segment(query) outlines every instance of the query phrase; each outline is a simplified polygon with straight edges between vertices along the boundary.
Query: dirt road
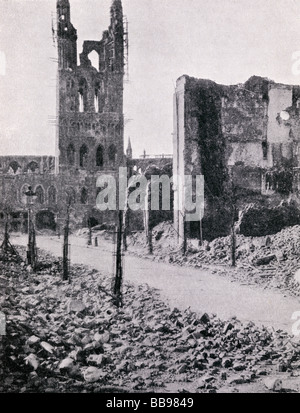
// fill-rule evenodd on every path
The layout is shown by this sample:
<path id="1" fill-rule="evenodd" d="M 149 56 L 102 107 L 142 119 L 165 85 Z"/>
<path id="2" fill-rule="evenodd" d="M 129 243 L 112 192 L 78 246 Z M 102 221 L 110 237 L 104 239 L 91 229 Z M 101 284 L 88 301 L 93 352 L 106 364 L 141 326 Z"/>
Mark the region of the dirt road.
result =
<path id="1" fill-rule="evenodd" d="M 161 296 L 169 301 L 170 306 L 182 309 L 189 307 L 194 311 L 212 313 L 225 320 L 234 316 L 245 322 L 252 321 L 259 325 L 272 326 L 276 329 L 283 329 L 292 334 L 292 323 L 291 318 L 293 313 L 300 310 L 300 303 L 298 299 L 289 297 L 284 297 L 282 293 L 239 284 L 228 279 L 217 275 L 208 270 L 179 267 L 143 259 L 128 254 L 124 257 L 125 271 L 125 280 L 138 284 L 146 283 L 160 290 Z M 110 242 L 101 240 L 98 247 L 87 247 L 86 240 L 71 236 L 71 262 L 87 265 L 97 269 L 104 274 L 113 275 L 113 246 Z M 37 242 L 38 247 L 48 251 L 57 256 L 62 256 L 62 240 L 54 237 L 46 237 L 38 236 Z M 13 243 L 25 246 L 27 242 L 26 236 L 13 237 Z"/>

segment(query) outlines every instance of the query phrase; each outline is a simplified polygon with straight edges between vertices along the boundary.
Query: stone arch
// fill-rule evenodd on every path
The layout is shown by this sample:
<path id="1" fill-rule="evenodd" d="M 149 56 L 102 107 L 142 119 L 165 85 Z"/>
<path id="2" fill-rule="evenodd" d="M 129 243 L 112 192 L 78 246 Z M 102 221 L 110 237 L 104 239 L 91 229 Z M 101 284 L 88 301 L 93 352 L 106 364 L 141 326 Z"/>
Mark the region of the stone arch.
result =
<path id="1" fill-rule="evenodd" d="M 36 203 L 39 204 L 44 204 L 45 202 L 45 192 L 43 187 L 41 186 L 43 185 L 38 185 L 35 190 L 34 192 L 36 193 Z"/>
<path id="2" fill-rule="evenodd" d="M 88 59 L 90 60 L 92 66 L 98 71 L 99 69 L 99 53 L 98 54 L 96 50 L 91 50 L 88 55 Z"/>
<path id="3" fill-rule="evenodd" d="M 79 106 L 79 112 L 82 112 L 86 111 L 87 107 L 87 83 L 86 79 L 82 77 L 79 82 L 78 92 Z"/>
<path id="4" fill-rule="evenodd" d="M 55 187 L 55 185 L 54 187 L 53 185 L 48 188 L 48 203 L 52 205 L 56 204 L 57 202 L 57 191 Z"/>
<path id="5" fill-rule="evenodd" d="M 82 205 L 83 203 L 85 206 L 88 202 L 88 192 L 86 188 L 85 187 L 81 189 L 80 201 Z"/>
<path id="6" fill-rule="evenodd" d="M 97 113 L 102 112 L 102 102 L 100 90 L 100 82 L 98 81 L 96 81 L 94 85 L 94 104 L 95 112 Z"/>
<path id="7" fill-rule="evenodd" d="M 115 165 L 116 161 L 117 150 L 115 145 L 113 144 L 111 144 L 108 149 L 108 158 L 111 165 Z"/>
<path id="8" fill-rule="evenodd" d="M 87 167 L 88 153 L 88 148 L 86 144 L 83 144 L 80 149 L 80 161 L 79 163 L 80 167 L 85 168 Z"/>
<path id="9" fill-rule="evenodd" d="M 69 165 L 74 165 L 75 163 L 75 149 L 73 144 L 70 144 L 67 149 L 67 160 Z"/>
<path id="10" fill-rule="evenodd" d="M 8 170 L 8 173 L 15 174 L 20 171 L 21 167 L 19 163 L 18 162 L 14 160 L 15 161 L 10 162 Z"/>
<path id="11" fill-rule="evenodd" d="M 27 168 L 26 168 L 28 172 L 30 172 L 35 173 L 39 168 L 39 166 L 37 162 L 35 161 L 30 161 L 32 162 L 28 163 Z"/>
<path id="12" fill-rule="evenodd" d="M 104 149 L 102 145 L 98 145 L 96 152 L 96 166 L 101 168 L 102 166 L 103 168 L 104 160 Z"/>

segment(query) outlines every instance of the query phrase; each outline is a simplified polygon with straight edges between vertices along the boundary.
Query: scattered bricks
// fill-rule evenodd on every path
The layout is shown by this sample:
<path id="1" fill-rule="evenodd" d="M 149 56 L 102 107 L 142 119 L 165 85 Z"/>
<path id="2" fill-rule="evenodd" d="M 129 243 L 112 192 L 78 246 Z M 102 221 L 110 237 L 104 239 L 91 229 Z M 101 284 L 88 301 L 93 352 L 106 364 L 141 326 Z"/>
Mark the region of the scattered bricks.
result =
<path id="1" fill-rule="evenodd" d="M 185 373 L 187 370 L 187 365 L 185 364 L 183 364 L 177 369 L 177 373 L 180 374 Z"/>
<path id="2" fill-rule="evenodd" d="M 62 371 L 67 371 L 71 370 L 74 366 L 74 360 L 71 358 L 67 358 L 61 361 L 63 362 L 60 363 L 58 368 Z"/>
<path id="3" fill-rule="evenodd" d="M 27 341 L 27 344 L 31 346 L 32 345 L 36 344 L 40 342 L 40 338 L 33 335 L 34 336 L 29 337 Z"/>
<path id="4" fill-rule="evenodd" d="M 205 324 L 209 323 L 210 319 L 207 313 L 205 313 L 205 315 L 204 313 L 200 319 L 201 322 Z"/>
<path id="5" fill-rule="evenodd" d="M 99 369 L 95 367 L 89 367 L 84 371 L 83 375 L 86 382 L 92 383 L 97 382 L 104 379 L 106 377 L 106 373 Z"/>
<path id="6" fill-rule="evenodd" d="M 223 334 L 227 334 L 226 333 L 234 328 L 233 324 L 229 323 L 227 323 L 224 328 L 223 330 Z"/>
<path id="7" fill-rule="evenodd" d="M 55 353 L 54 352 L 54 350 L 53 345 L 52 347 L 49 343 L 45 342 L 41 342 L 40 345 L 45 351 L 51 354 Z"/>
<path id="8" fill-rule="evenodd" d="M 26 364 L 30 366 L 31 366 L 34 371 L 39 367 L 39 361 L 36 356 L 37 355 L 35 355 L 31 353 L 31 354 L 28 355 L 25 359 Z"/>
<path id="9" fill-rule="evenodd" d="M 232 366 L 235 371 L 241 371 L 246 369 L 248 367 L 244 364 L 240 363 L 234 363 L 233 366 Z"/>
<path id="10" fill-rule="evenodd" d="M 281 372 L 286 372 L 288 370 L 289 366 L 287 363 L 283 362 L 281 363 L 279 363 L 278 367 L 278 371 Z"/>
<path id="11" fill-rule="evenodd" d="M 269 390 L 277 392 L 282 390 L 282 380 L 279 378 L 270 377 L 268 378 L 267 378 L 263 381 L 266 388 Z"/>
<path id="12" fill-rule="evenodd" d="M 228 380 L 228 384 L 233 385 L 240 385 L 246 383 L 250 382 L 249 381 L 248 379 L 243 376 L 236 375 L 231 377 Z"/>
<path id="13" fill-rule="evenodd" d="M 254 261 L 254 263 L 256 266 L 267 265 L 272 261 L 275 259 L 276 259 L 276 255 L 269 255 L 258 259 Z"/>
<path id="14" fill-rule="evenodd" d="M 222 361 L 220 360 L 214 360 L 212 364 L 213 367 L 221 367 L 222 365 Z"/>
<path id="15" fill-rule="evenodd" d="M 227 373 L 226 372 L 222 372 L 221 375 L 221 379 L 223 380 L 227 380 Z"/>
<path id="16" fill-rule="evenodd" d="M 207 334 L 207 330 L 205 329 L 200 329 L 196 331 L 193 334 L 193 336 L 196 340 L 201 339 L 201 338 L 206 336 Z"/>
<path id="17" fill-rule="evenodd" d="M 71 300 L 68 304 L 68 310 L 67 308 L 68 313 L 75 312 L 75 313 L 79 313 L 85 310 L 86 308 L 85 304 L 82 301 L 78 300 Z"/>
<path id="18" fill-rule="evenodd" d="M 222 361 L 222 365 L 224 368 L 228 368 L 232 367 L 233 363 L 233 360 L 228 358 L 224 358 Z"/>
<path id="19" fill-rule="evenodd" d="M 67 391 L 79 386 L 81 391 L 90 392 L 92 383 L 105 380 L 108 373 L 109 382 L 118 382 L 122 386 L 133 382 L 132 373 L 139 377 L 141 368 L 145 371 L 144 384 L 138 383 L 143 390 L 151 388 L 154 376 L 156 382 L 195 381 L 201 374 L 206 373 L 202 381 L 205 389 L 223 387 L 225 380 L 234 384 L 249 382 L 250 373 L 256 372 L 256 376 L 267 375 L 275 366 L 268 363 L 269 355 L 281 358 L 276 362 L 286 366 L 296 365 L 300 358 L 297 351 L 297 346 L 287 334 L 262 328 L 250 323 L 243 325 L 235 318 L 226 323 L 215 316 L 205 317 L 206 323 L 201 322 L 198 315 L 189 311 L 173 311 L 161 302 L 158 294 L 148 286 L 134 287 L 126 283 L 126 310 L 112 311 L 110 302 L 101 291 L 93 296 L 95 280 L 89 271 L 83 268 L 74 270 L 72 285 L 62 284 L 57 276 L 43 274 L 42 281 L 35 285 L 36 278 L 20 281 L 17 292 L 13 292 L 10 307 L 5 310 L 10 311 L 8 328 L 11 342 L 7 350 L 10 356 L 9 362 L 15 369 L 20 361 L 26 363 L 25 358 L 31 354 L 31 364 L 24 365 L 24 371 L 37 369 L 38 376 L 43 369 L 49 369 L 59 385 L 56 391 Z M 66 314 L 66 300 L 71 298 L 88 304 L 88 308 L 82 313 Z M 56 387 L 38 377 L 39 381 L 32 380 L 27 383 L 36 385 L 35 390 L 44 391 Z M 19 391 L 28 385 L 20 382 L 20 384 L 10 385 L 10 389 Z M 105 288 L 109 289 L 109 282 L 104 275 L 98 277 Z M 26 303 L 37 299 L 36 306 L 31 306 L 25 311 Z M 62 290 L 60 298 L 56 299 L 58 285 Z M 36 368 L 34 353 L 40 365 Z M 183 327 L 175 326 L 178 319 Z M 189 340 L 197 340 L 197 347 L 193 343 Z M 86 370 L 89 366 L 97 370 Z M 85 382 L 81 375 L 85 373 Z M 109 310 L 110 316 L 105 315 Z M 146 331 L 148 325 L 151 329 Z M 4 384 L 6 390 L 8 385 Z"/>

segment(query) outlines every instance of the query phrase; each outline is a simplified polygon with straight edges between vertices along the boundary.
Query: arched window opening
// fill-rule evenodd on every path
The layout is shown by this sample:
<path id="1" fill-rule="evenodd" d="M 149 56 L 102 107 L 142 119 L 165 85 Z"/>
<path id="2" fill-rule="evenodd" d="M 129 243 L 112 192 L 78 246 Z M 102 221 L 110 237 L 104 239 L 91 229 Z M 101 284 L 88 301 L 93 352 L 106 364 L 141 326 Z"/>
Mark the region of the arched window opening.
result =
<path id="1" fill-rule="evenodd" d="M 99 113 L 100 111 L 100 104 L 99 100 L 100 92 L 100 83 L 98 82 L 95 83 L 94 94 L 94 103 L 95 113 Z"/>
<path id="2" fill-rule="evenodd" d="M 84 103 L 83 96 L 82 92 L 80 92 L 78 93 L 79 105 L 79 112 L 82 113 L 84 112 Z"/>
<path id="3" fill-rule="evenodd" d="M 108 158 L 111 164 L 114 165 L 115 165 L 116 161 L 116 156 L 117 152 L 116 148 L 114 144 L 113 144 L 109 146 L 108 151 Z"/>
<path id="4" fill-rule="evenodd" d="M 53 186 L 51 186 L 48 191 L 48 200 L 49 204 L 54 205 L 52 204 L 56 204 L 56 188 Z"/>
<path id="5" fill-rule="evenodd" d="M 93 51 L 89 53 L 88 58 L 90 60 L 91 64 L 95 69 L 99 70 L 99 55 L 94 49 Z"/>
<path id="6" fill-rule="evenodd" d="M 79 83 L 78 97 L 79 99 L 79 112 L 83 113 L 86 109 L 87 99 L 87 83 L 85 79 L 83 78 L 82 78 Z"/>
<path id="7" fill-rule="evenodd" d="M 96 166 L 99 167 L 103 167 L 104 161 L 104 153 L 103 146 L 101 145 L 99 145 L 97 149 L 96 156 Z"/>
<path id="8" fill-rule="evenodd" d="M 35 191 L 36 195 L 36 202 L 39 204 L 44 204 L 45 201 L 44 192 L 43 188 L 40 186 L 38 186 Z"/>
<path id="9" fill-rule="evenodd" d="M 16 174 L 21 168 L 21 167 L 17 161 L 12 161 L 9 165 L 8 173 L 9 171 L 9 173 Z"/>
<path id="10" fill-rule="evenodd" d="M 67 156 L 68 164 L 70 165 L 74 165 L 75 163 L 75 150 L 73 145 L 71 144 L 70 144 L 67 149 Z"/>
<path id="11" fill-rule="evenodd" d="M 82 145 L 80 149 L 80 167 L 85 168 L 87 167 L 88 149 L 86 145 Z"/>
<path id="12" fill-rule="evenodd" d="M 98 113 L 99 111 L 99 100 L 98 95 L 98 91 L 97 89 L 95 90 L 94 101 L 95 113 Z"/>
<path id="13" fill-rule="evenodd" d="M 30 162 L 27 166 L 27 171 L 30 172 L 30 171 L 34 173 L 36 171 L 39 169 L 38 163 L 34 161 Z"/>
<path id="14" fill-rule="evenodd" d="M 82 188 L 81 193 L 81 204 L 87 204 L 88 202 L 88 193 L 86 188 Z"/>

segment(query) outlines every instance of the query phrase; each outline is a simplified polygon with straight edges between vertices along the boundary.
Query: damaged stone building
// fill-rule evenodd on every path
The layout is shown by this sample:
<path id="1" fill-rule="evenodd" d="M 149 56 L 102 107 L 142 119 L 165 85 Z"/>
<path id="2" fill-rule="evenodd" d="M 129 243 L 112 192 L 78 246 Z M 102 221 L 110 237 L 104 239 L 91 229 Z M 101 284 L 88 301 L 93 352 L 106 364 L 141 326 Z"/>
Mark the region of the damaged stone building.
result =
<path id="1" fill-rule="evenodd" d="M 84 41 L 79 64 L 77 62 L 77 30 L 72 26 L 69 0 L 57 0 L 57 25 L 55 33 L 57 41 L 58 56 L 56 153 L 54 157 L 48 156 L 43 157 L 31 156 L 22 157 L 10 156 L 0 157 L 1 199 L 13 202 L 14 212 L 11 217 L 11 227 L 16 230 L 26 228 L 27 210 L 25 193 L 30 185 L 36 194 L 35 207 L 36 228 L 54 228 L 63 221 L 67 195 L 73 200 L 72 218 L 75 224 L 85 225 L 89 219 L 95 224 L 113 220 L 112 214 L 101 213 L 95 208 L 97 193 L 96 181 L 100 174 L 117 174 L 119 166 L 126 166 L 126 158 L 124 154 L 123 86 L 124 68 L 124 26 L 121 0 L 113 0 L 110 13 L 111 21 L 108 30 L 104 31 L 101 41 Z M 97 67 L 93 66 L 90 59 L 91 53 L 97 57 Z M 3 213 L 0 218 L 4 219 Z"/>
<path id="2" fill-rule="evenodd" d="M 174 96 L 173 172 L 184 179 L 184 175 L 204 175 L 205 183 L 205 208 L 204 225 L 211 227 L 217 224 L 216 235 L 227 234 L 221 219 L 209 219 L 218 199 L 221 204 L 230 181 L 236 189 L 240 207 L 250 202 L 262 205 L 275 205 L 292 196 L 296 199 L 299 188 L 299 176 L 300 158 L 299 149 L 300 131 L 299 127 L 300 87 L 296 86 L 280 84 L 266 78 L 254 76 L 244 83 L 230 86 L 220 85 L 212 81 L 194 78 L 184 75 L 178 79 Z M 183 237 L 184 225 L 183 205 L 178 205 L 185 188 L 178 185 L 175 189 L 174 200 L 175 204 L 174 219 L 175 227 L 179 234 Z M 224 214 L 221 207 L 220 215 Z"/>

